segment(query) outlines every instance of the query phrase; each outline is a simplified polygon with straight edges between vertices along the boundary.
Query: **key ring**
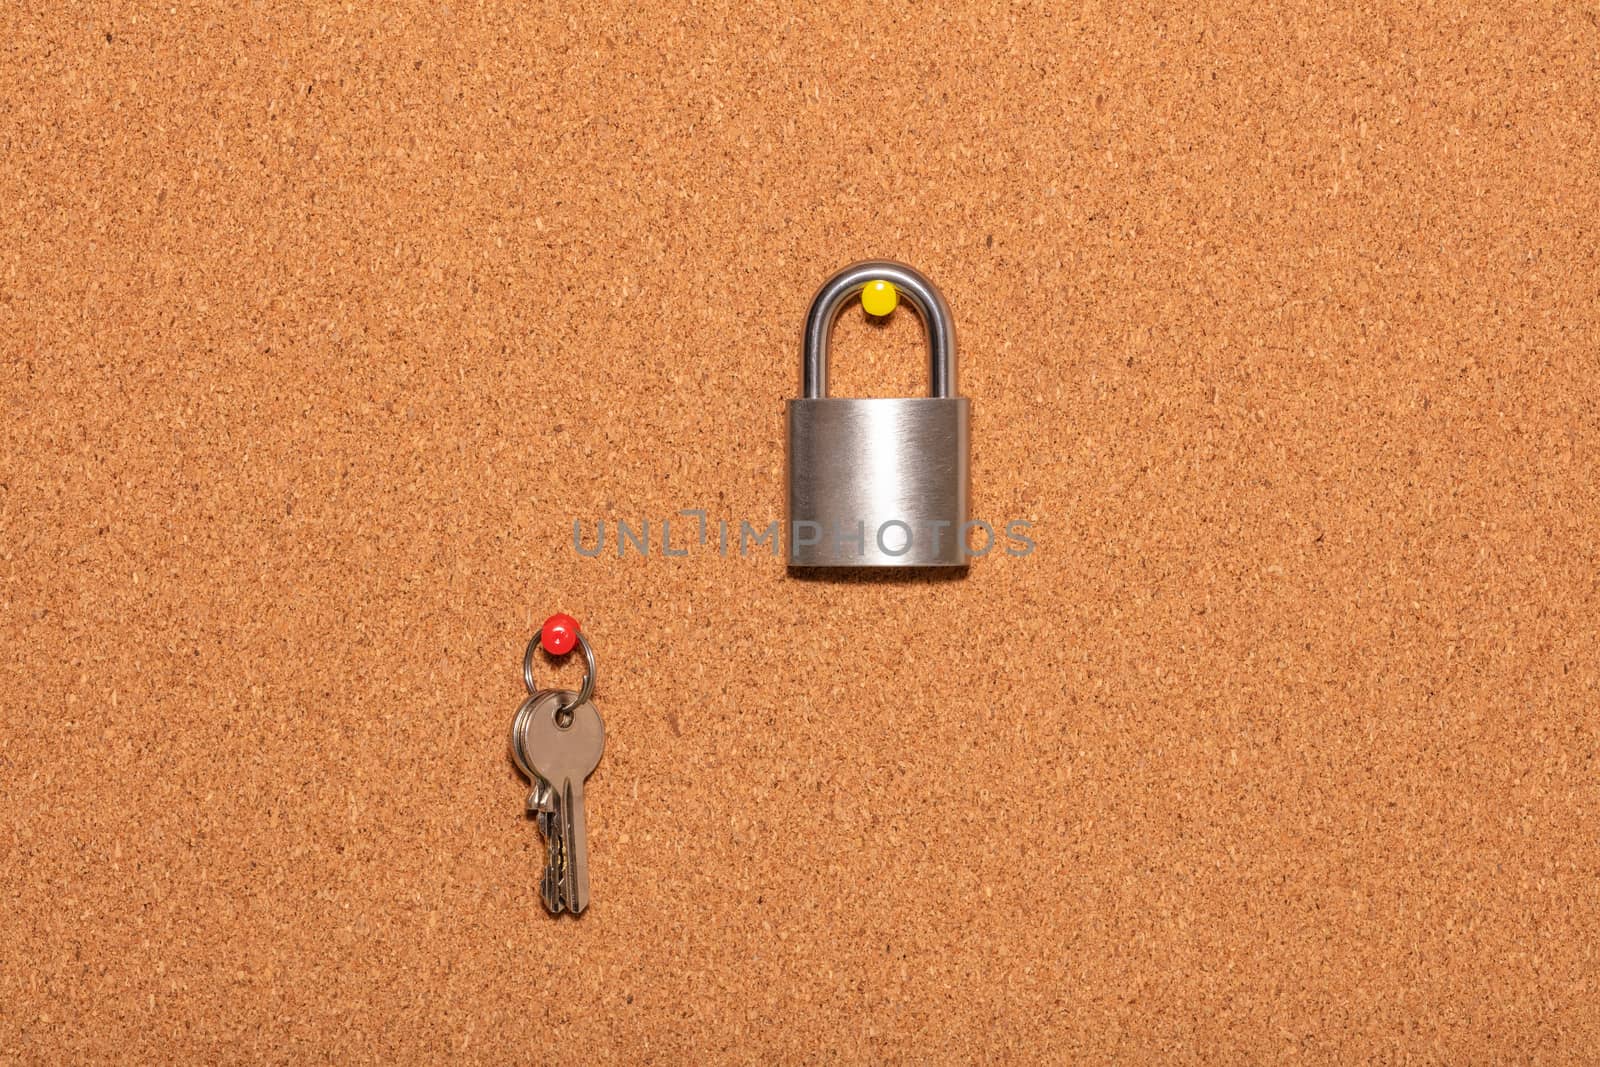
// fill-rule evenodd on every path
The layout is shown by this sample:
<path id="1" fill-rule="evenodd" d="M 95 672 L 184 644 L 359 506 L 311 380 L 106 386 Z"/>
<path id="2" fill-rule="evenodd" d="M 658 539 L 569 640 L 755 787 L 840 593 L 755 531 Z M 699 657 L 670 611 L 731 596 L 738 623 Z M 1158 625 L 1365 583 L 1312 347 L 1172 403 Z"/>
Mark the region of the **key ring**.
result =
<path id="1" fill-rule="evenodd" d="M 592 697 L 597 670 L 595 657 L 591 647 L 579 630 L 575 635 L 577 644 L 581 650 L 585 661 L 586 672 L 576 697 L 569 703 L 559 708 L 557 715 L 566 716 L 574 709 L 589 701 Z M 541 642 L 541 635 L 536 633 L 527 646 L 523 659 L 523 676 L 526 688 L 530 696 L 537 695 L 540 691 L 534 679 L 533 670 L 534 655 Z"/>

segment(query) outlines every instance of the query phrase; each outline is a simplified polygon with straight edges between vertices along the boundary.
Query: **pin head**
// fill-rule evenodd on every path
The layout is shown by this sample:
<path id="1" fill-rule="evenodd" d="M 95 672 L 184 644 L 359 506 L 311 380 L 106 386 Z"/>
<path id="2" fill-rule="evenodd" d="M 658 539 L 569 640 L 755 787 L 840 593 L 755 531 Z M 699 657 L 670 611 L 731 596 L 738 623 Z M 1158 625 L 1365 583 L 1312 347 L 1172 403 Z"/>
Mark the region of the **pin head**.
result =
<path id="1" fill-rule="evenodd" d="M 893 283 L 886 280 L 878 280 L 868 281 L 861 294 L 863 308 L 870 316 L 882 317 L 891 314 L 898 305 L 898 293 Z"/>
<path id="2" fill-rule="evenodd" d="M 579 629 L 579 622 L 571 616 L 563 613 L 558 613 L 548 617 L 541 630 L 541 643 L 546 652 L 554 656 L 563 655 L 572 650 L 576 643 Z"/>

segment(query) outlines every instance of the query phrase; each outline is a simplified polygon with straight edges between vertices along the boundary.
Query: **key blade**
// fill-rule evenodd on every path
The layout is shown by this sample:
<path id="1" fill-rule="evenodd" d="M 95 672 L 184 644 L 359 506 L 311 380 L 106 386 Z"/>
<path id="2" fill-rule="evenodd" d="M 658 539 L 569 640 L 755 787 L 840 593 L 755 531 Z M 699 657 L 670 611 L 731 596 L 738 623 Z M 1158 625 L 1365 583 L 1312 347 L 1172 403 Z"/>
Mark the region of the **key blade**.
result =
<path id="1" fill-rule="evenodd" d="M 540 815 L 541 829 L 547 841 L 548 853 L 541 881 L 541 897 L 550 914 L 560 914 L 565 908 L 565 876 L 564 843 L 559 800 L 552 799 L 549 809 Z M 553 793 L 552 798 L 559 796 Z"/>
<path id="2" fill-rule="evenodd" d="M 547 849 L 546 858 L 540 881 L 540 897 L 547 910 L 554 916 L 564 910 L 564 854 L 562 824 L 560 813 L 560 794 L 540 778 L 535 795 L 530 798 L 530 803 L 536 800 L 535 819 Z"/>
<path id="3" fill-rule="evenodd" d="M 565 852 L 566 902 L 568 909 L 575 915 L 580 914 L 587 908 L 589 901 L 589 880 L 587 868 L 586 837 L 586 823 L 584 811 L 583 779 L 568 779 L 562 791 L 562 822 Z"/>

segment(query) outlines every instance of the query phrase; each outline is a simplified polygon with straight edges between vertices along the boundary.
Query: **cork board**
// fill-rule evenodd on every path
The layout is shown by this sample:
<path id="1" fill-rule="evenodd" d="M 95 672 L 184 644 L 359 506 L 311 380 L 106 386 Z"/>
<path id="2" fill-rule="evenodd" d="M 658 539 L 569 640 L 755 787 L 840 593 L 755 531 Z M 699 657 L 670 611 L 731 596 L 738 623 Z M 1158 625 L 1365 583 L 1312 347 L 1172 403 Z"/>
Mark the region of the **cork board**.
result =
<path id="1" fill-rule="evenodd" d="M 716 5 L 22 4 L 0 11 L 0 398 L 0 680 L 7 817 L 0 838 L 0 1058 L 6 1061 L 991 1062 L 1578 1061 L 1600 1048 L 1600 833 L 1596 447 L 1600 442 L 1600 30 L 1594 5 L 1371 6 Z M 904 259 L 940 283 L 955 311 L 973 417 L 973 515 L 1030 522 L 1031 555 L 990 554 L 957 580 L 796 579 L 771 554 L 716 551 L 715 523 L 777 519 L 783 504 L 783 421 L 806 300 L 831 270 L 869 255 Z M 596 645 L 610 745 L 588 791 L 594 906 L 581 921 L 547 919 L 535 899 L 541 845 L 505 747 L 523 642 L 556 609 L 578 614 Z M 923 388 L 919 326 L 906 314 L 875 327 L 856 312 L 840 323 L 835 392 L 903 396 Z M 650 555 L 574 552 L 572 522 L 651 524 Z M 540 678 L 571 685 L 575 666 L 540 661 Z"/>

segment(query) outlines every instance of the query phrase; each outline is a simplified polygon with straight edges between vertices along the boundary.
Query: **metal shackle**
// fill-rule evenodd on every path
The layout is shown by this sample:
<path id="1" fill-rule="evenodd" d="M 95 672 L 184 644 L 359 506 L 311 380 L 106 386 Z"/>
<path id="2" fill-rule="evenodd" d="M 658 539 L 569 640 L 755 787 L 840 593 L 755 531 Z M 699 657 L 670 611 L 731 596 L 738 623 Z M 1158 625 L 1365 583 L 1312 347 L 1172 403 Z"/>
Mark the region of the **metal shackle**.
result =
<path id="1" fill-rule="evenodd" d="M 924 324 L 929 355 L 930 375 L 929 397 L 948 398 L 955 396 L 957 348 L 952 314 L 940 291 L 926 277 L 907 265 L 888 260 L 868 260 L 849 265 L 825 282 L 814 298 L 806 318 L 802 342 L 802 399 L 822 399 L 827 397 L 827 363 L 834 325 L 846 304 L 873 281 L 883 280 L 892 283 L 916 310 Z"/>

